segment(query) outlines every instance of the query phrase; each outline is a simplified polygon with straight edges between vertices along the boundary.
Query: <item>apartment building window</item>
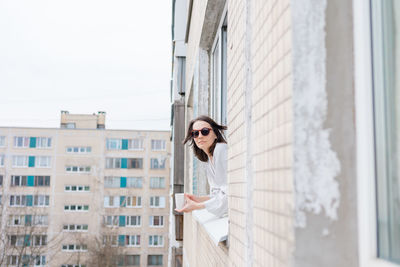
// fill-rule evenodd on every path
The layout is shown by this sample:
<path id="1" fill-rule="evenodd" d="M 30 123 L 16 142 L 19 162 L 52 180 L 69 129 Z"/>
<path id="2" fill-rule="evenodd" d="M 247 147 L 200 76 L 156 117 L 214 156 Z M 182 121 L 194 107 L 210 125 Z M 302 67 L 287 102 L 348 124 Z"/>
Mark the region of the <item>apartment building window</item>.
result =
<path id="1" fill-rule="evenodd" d="M 117 266 L 140 266 L 140 255 L 118 255 L 117 260 Z"/>
<path id="2" fill-rule="evenodd" d="M 163 255 L 148 255 L 148 265 L 160 266 L 163 265 Z"/>
<path id="3" fill-rule="evenodd" d="M 89 192 L 90 190 L 90 186 L 88 185 L 66 185 L 64 191 L 67 192 Z"/>
<path id="4" fill-rule="evenodd" d="M 164 216 L 150 216 L 149 219 L 149 226 L 154 227 L 163 227 L 164 225 Z"/>
<path id="5" fill-rule="evenodd" d="M 127 196 L 125 200 L 126 202 L 126 207 L 129 207 L 138 208 L 142 206 L 141 199 L 141 197 L 139 196 Z"/>
<path id="6" fill-rule="evenodd" d="M 47 195 L 35 195 L 34 198 L 34 206 L 39 207 L 44 207 L 49 206 L 49 196 Z"/>
<path id="7" fill-rule="evenodd" d="M 164 240 L 162 235 L 149 235 L 149 246 L 152 247 L 163 247 L 164 245 Z"/>
<path id="8" fill-rule="evenodd" d="M 32 238 L 32 246 L 37 247 L 46 246 L 47 244 L 47 235 L 33 235 Z"/>
<path id="9" fill-rule="evenodd" d="M 150 161 L 151 169 L 165 169 L 165 165 L 166 159 L 152 158 L 151 159 L 151 163 Z"/>
<path id="10" fill-rule="evenodd" d="M 151 147 L 152 151 L 165 151 L 166 149 L 166 141 L 164 140 L 151 140 Z"/>
<path id="11" fill-rule="evenodd" d="M 122 147 L 122 140 L 120 139 L 107 139 L 106 144 L 107 150 L 120 150 Z"/>
<path id="12" fill-rule="evenodd" d="M 63 231 L 74 232 L 87 232 L 88 230 L 88 224 L 64 224 L 63 227 Z"/>
<path id="13" fill-rule="evenodd" d="M 136 227 L 141 226 L 141 216 L 139 215 L 133 215 L 129 216 L 126 216 L 126 226 L 131 226 Z"/>
<path id="14" fill-rule="evenodd" d="M 87 212 L 89 209 L 89 205 L 64 205 L 64 211 L 79 212 Z"/>
<path id="15" fill-rule="evenodd" d="M 27 247 L 29 240 L 28 241 L 29 235 L 9 235 L 8 238 L 8 242 L 10 246 L 14 246 L 19 247 L 26 245 Z"/>
<path id="16" fill-rule="evenodd" d="M 0 175 L 0 186 L 3 186 L 3 177 L 4 176 Z"/>
<path id="17" fill-rule="evenodd" d="M 12 165 L 14 167 L 28 167 L 29 159 L 29 157 L 24 155 L 19 155 L 17 156 L 13 156 L 13 160 Z"/>
<path id="18" fill-rule="evenodd" d="M 65 244 L 67 245 L 62 245 L 62 249 L 63 251 L 72 252 L 86 252 L 87 250 L 87 245 L 85 244 Z"/>
<path id="19" fill-rule="evenodd" d="M 34 267 L 40 266 L 45 266 L 46 264 L 46 256 L 42 255 L 8 255 L 7 258 L 7 266 L 32 266 L 32 263 Z"/>
<path id="20" fill-rule="evenodd" d="M 69 166 L 69 165 L 65 167 L 66 172 L 69 173 L 90 173 L 91 169 L 91 167 L 89 166 Z"/>
<path id="21" fill-rule="evenodd" d="M 218 122 L 224 125 L 228 124 L 227 123 L 227 56 L 227 19 L 225 15 L 221 21 L 221 25 L 219 28 L 215 37 L 213 46 L 211 52 L 211 95 L 210 93 L 211 101 L 210 112 L 211 116 Z"/>
<path id="22" fill-rule="evenodd" d="M 150 188 L 155 189 L 160 189 L 165 188 L 165 178 L 163 177 L 151 177 L 150 180 Z"/>
<path id="23" fill-rule="evenodd" d="M 4 167 L 4 163 L 5 155 L 1 154 L 0 155 L 0 167 Z"/>
<path id="24" fill-rule="evenodd" d="M 121 183 L 121 177 L 105 177 L 104 180 L 104 187 L 107 188 L 119 188 Z"/>
<path id="25" fill-rule="evenodd" d="M 0 147 L 5 147 L 5 140 L 6 140 L 5 136 L 0 136 Z"/>
<path id="26" fill-rule="evenodd" d="M 106 158 L 106 168 L 110 169 L 117 168 L 121 168 L 121 160 L 122 162 L 121 158 Z"/>
<path id="27" fill-rule="evenodd" d="M 14 147 L 19 148 L 28 148 L 30 143 L 30 137 L 26 137 L 18 136 L 19 137 L 14 137 Z"/>
<path id="28" fill-rule="evenodd" d="M 37 137 L 36 140 L 36 147 L 39 148 L 51 148 L 52 144 L 52 138 L 50 137 Z"/>
<path id="29" fill-rule="evenodd" d="M 128 149 L 131 150 L 143 150 L 143 140 L 141 139 L 129 139 L 128 142 Z"/>
<path id="30" fill-rule="evenodd" d="M 48 224 L 48 215 L 25 215 L 25 222 L 29 224 L 30 223 L 35 226 L 47 226 Z"/>
<path id="31" fill-rule="evenodd" d="M 103 246 L 118 246 L 118 235 L 104 235 L 103 238 Z"/>
<path id="32" fill-rule="evenodd" d="M 61 267 L 86 267 L 86 265 L 84 264 L 62 264 Z"/>
<path id="33" fill-rule="evenodd" d="M 119 224 L 119 216 L 115 216 L 109 215 L 108 216 L 104 216 L 104 224 L 107 226 L 118 226 Z"/>
<path id="34" fill-rule="evenodd" d="M 150 199 L 150 207 L 153 208 L 164 208 L 165 206 L 165 197 L 161 196 L 151 196 Z"/>
<path id="35" fill-rule="evenodd" d="M 26 206 L 27 204 L 26 198 L 27 199 L 26 195 L 11 195 L 10 198 L 10 206 L 19 207 Z"/>
<path id="36" fill-rule="evenodd" d="M 143 185 L 142 179 L 143 181 L 142 177 L 127 177 L 126 180 L 126 187 L 131 188 L 142 188 L 142 183 Z"/>
<path id="37" fill-rule="evenodd" d="M 142 236 L 138 235 L 126 235 L 125 238 L 125 246 L 132 246 L 136 247 L 140 246 L 140 237 Z"/>
<path id="38" fill-rule="evenodd" d="M 12 175 L 11 178 L 11 186 L 32 186 L 45 187 L 50 186 L 50 176 L 34 176 L 16 175 Z"/>
<path id="39" fill-rule="evenodd" d="M 47 168 L 51 167 L 51 157 L 49 156 L 37 156 L 35 157 L 36 159 L 36 167 Z"/>
<path id="40" fill-rule="evenodd" d="M 143 167 L 143 159 L 141 158 L 131 158 L 127 159 L 127 168 L 130 169 L 142 169 Z"/>
<path id="41" fill-rule="evenodd" d="M 72 147 L 67 147 L 66 150 L 67 153 L 84 154 L 92 153 L 90 152 L 92 151 L 91 147 L 80 147 L 70 146 Z"/>
<path id="42" fill-rule="evenodd" d="M 105 196 L 104 199 L 104 207 L 120 207 L 120 197 L 118 196 Z"/>

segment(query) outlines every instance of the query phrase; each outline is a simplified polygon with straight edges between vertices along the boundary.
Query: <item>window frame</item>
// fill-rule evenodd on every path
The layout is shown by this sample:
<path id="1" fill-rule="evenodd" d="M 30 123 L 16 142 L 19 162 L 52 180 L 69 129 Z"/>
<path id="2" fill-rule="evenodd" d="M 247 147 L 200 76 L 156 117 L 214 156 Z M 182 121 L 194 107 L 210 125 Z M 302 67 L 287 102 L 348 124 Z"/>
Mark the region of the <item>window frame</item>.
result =
<path id="1" fill-rule="evenodd" d="M 377 252 L 377 226 L 375 168 L 374 114 L 373 107 L 372 60 L 372 50 L 370 45 L 372 41 L 371 30 L 371 10 L 370 1 L 354 0 L 353 3 L 354 45 L 355 79 L 356 128 L 357 168 L 357 181 L 358 243 L 360 267 L 393 267 L 400 266 L 378 257 Z"/>

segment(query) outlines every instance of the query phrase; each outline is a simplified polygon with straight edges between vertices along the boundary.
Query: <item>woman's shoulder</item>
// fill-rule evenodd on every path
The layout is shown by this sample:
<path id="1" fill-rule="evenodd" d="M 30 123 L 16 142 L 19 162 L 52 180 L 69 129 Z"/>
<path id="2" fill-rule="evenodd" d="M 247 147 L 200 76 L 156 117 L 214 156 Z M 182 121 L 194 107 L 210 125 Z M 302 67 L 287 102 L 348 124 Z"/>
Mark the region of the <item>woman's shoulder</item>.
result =
<path id="1" fill-rule="evenodd" d="M 219 154 L 222 152 L 222 153 L 226 151 L 227 151 L 227 144 L 225 143 L 220 142 L 222 143 L 217 143 L 216 146 L 215 144 L 214 155 Z"/>

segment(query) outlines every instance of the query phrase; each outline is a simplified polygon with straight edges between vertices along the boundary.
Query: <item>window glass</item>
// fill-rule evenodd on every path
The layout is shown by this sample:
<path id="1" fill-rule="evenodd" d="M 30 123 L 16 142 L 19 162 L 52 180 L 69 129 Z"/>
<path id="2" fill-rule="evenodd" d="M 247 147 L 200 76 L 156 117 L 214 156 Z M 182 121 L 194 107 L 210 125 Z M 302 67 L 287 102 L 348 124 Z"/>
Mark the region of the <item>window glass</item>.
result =
<path id="1" fill-rule="evenodd" d="M 400 35 L 398 31 L 400 28 L 400 2 L 392 0 L 383 1 L 377 0 L 372 0 L 371 4 L 373 63 L 375 136 L 377 196 L 378 256 L 400 264 L 400 168 L 400 124 L 400 77 L 398 74 L 400 70 Z"/>

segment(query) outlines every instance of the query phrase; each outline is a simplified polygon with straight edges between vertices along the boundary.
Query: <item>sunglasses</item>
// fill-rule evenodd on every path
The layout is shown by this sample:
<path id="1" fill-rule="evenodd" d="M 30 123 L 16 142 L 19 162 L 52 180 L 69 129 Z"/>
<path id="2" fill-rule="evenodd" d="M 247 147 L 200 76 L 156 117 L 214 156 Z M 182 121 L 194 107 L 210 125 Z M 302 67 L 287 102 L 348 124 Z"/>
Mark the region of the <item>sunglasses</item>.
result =
<path id="1" fill-rule="evenodd" d="M 209 128 L 205 128 L 207 127 L 203 128 L 200 130 L 192 130 L 191 133 L 192 137 L 195 138 L 199 137 L 200 131 L 203 136 L 207 136 L 210 132 L 213 129 Z"/>

